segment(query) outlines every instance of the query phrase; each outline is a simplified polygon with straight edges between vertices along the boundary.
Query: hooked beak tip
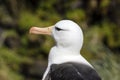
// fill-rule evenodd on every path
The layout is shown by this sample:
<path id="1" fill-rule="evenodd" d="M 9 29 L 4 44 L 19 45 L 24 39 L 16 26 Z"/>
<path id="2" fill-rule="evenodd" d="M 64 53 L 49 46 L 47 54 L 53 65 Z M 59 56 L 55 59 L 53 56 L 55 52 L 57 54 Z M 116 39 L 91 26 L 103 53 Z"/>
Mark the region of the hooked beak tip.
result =
<path id="1" fill-rule="evenodd" d="M 34 32 L 35 27 L 31 27 L 29 31 L 29 34 L 32 34 L 33 30 Z"/>

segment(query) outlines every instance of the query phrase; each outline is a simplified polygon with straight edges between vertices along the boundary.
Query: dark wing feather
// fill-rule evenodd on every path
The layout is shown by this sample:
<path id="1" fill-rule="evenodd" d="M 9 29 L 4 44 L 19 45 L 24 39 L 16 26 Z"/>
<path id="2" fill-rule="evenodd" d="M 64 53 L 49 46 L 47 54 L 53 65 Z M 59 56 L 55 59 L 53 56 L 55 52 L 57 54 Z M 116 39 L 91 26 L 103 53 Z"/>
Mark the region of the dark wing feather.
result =
<path id="1" fill-rule="evenodd" d="M 70 63 L 56 64 L 51 65 L 51 68 L 49 74 L 49 79 L 47 80 L 101 80 L 101 79 L 95 70 L 87 65 L 76 63 L 68 62 Z"/>

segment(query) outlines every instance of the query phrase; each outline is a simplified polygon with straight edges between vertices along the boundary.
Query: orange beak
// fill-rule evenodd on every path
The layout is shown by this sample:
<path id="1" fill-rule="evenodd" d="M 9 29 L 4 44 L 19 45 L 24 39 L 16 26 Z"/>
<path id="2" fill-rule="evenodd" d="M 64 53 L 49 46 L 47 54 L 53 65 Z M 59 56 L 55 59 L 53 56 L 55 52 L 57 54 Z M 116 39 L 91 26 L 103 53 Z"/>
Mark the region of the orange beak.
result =
<path id="1" fill-rule="evenodd" d="M 51 27 L 42 28 L 36 27 L 31 27 L 29 31 L 30 34 L 42 34 L 51 35 L 52 34 L 52 30 L 53 26 L 49 26 Z"/>

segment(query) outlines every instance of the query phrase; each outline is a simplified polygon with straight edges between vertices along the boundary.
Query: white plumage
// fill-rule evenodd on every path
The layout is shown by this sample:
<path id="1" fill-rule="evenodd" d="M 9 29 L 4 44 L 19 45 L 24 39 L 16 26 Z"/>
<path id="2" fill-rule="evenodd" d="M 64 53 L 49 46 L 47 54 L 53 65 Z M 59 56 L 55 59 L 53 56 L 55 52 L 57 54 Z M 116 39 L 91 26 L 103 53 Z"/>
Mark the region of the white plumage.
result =
<path id="1" fill-rule="evenodd" d="M 60 64 L 69 62 L 73 62 L 87 65 L 93 69 L 93 67 L 88 63 L 86 59 L 85 59 L 81 56 L 80 51 L 82 47 L 83 43 L 83 33 L 80 27 L 74 22 L 70 20 L 62 20 L 56 23 L 56 24 L 51 27 L 53 28 L 49 27 L 46 29 L 50 32 L 51 32 L 52 37 L 53 37 L 56 43 L 56 45 L 51 48 L 48 59 L 48 66 L 45 72 L 42 80 L 45 80 L 46 77 L 50 71 L 51 65 L 54 64 Z M 39 34 L 40 31 L 40 35 L 41 34 L 45 32 L 45 34 L 51 34 L 49 33 L 46 31 L 44 29 L 42 33 L 42 28 L 38 30 L 38 28 L 34 27 L 29 31 L 32 33 Z M 77 73 L 79 73 L 78 71 Z"/>

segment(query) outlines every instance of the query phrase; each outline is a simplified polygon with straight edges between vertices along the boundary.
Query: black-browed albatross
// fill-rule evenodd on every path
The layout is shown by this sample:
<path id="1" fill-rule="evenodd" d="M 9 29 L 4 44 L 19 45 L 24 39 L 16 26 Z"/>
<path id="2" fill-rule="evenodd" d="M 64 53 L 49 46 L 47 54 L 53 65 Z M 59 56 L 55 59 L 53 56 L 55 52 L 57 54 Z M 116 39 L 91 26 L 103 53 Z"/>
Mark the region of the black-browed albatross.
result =
<path id="1" fill-rule="evenodd" d="M 80 27 L 74 22 L 70 20 L 62 20 L 58 22 L 54 25 L 46 28 L 33 27 L 30 29 L 30 33 L 35 34 L 43 34 L 52 35 L 56 43 L 52 48 L 50 51 L 48 61 L 48 65 L 46 70 L 43 76 L 42 80 L 101 80 L 101 79 L 98 74 L 92 66 L 92 65 L 88 63 L 86 59 L 81 56 L 80 51 L 82 47 L 83 43 L 83 33 Z"/>

